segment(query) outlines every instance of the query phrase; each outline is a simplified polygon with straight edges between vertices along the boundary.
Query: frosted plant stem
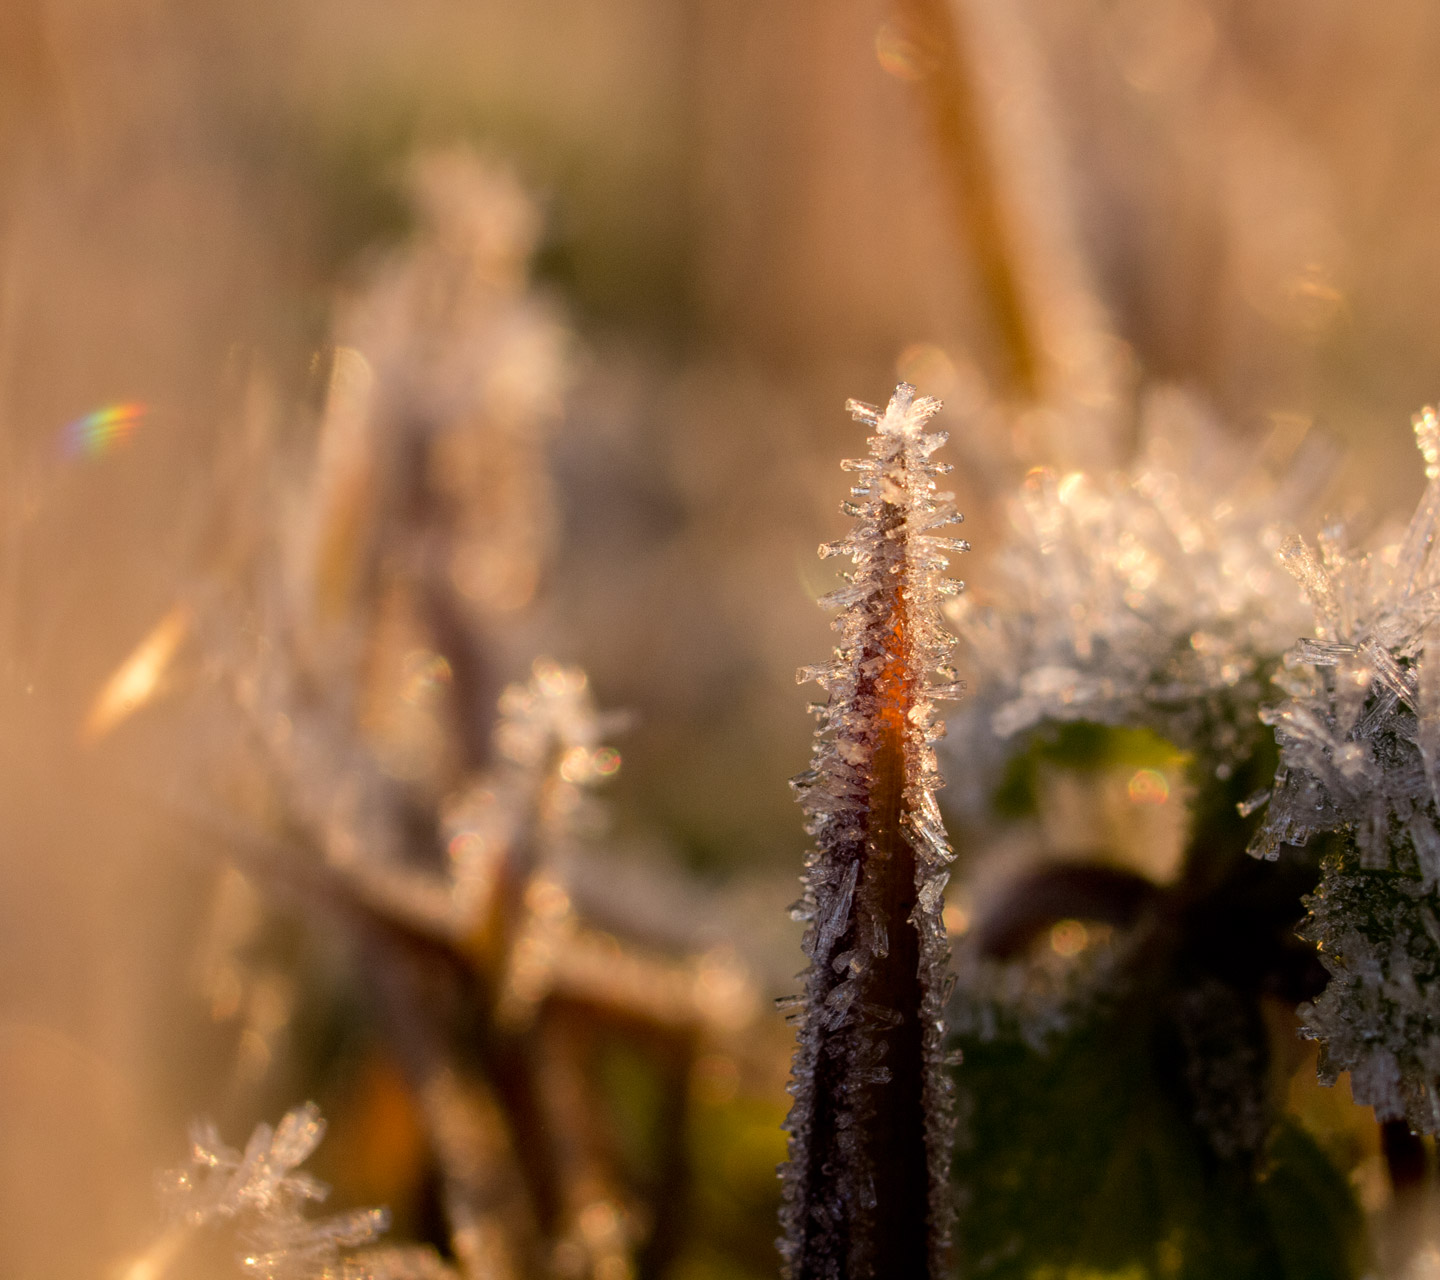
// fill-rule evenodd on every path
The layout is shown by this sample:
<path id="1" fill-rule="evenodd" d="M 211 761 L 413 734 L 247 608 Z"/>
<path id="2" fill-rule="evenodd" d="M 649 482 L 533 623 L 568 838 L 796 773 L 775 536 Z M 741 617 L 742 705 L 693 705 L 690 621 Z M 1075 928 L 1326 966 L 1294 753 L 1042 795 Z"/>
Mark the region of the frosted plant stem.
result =
<path id="1" fill-rule="evenodd" d="M 859 1004 L 903 1013 L 904 1022 L 879 1034 L 890 1079 L 870 1085 L 876 1120 L 862 1137 L 877 1190 L 873 1254 L 900 1275 L 926 1275 L 930 1192 L 926 1142 L 924 1039 L 921 1024 L 922 991 L 919 934 L 911 918 L 916 905 L 916 856 L 902 833 L 905 781 L 904 710 L 913 704 L 913 689 L 903 675 L 903 658 L 887 688 L 877 689 L 878 700 L 888 708 L 874 758 L 868 835 L 857 896 L 872 900 L 875 916 L 891 923 L 889 954 L 874 960 L 862 976 Z"/>
<path id="2" fill-rule="evenodd" d="M 922 430 L 939 405 L 902 383 L 885 412 L 851 402 L 855 417 L 877 428 L 869 458 L 844 464 L 861 475 L 847 509 L 860 522 L 850 538 L 822 549 L 822 555 L 848 554 L 857 566 L 848 583 L 827 600 L 843 608 L 834 625 L 842 636 L 833 664 L 800 672 L 827 688 L 811 770 L 795 780 L 816 846 L 809 858 L 802 912 L 811 923 L 804 944 L 810 960 L 794 1069 L 782 1249 L 794 1280 L 860 1280 L 875 1276 L 939 1277 L 943 1272 L 947 1206 L 948 1088 L 942 1065 L 940 1013 L 947 949 L 939 911 L 950 855 L 935 803 L 933 700 L 959 688 L 951 673 L 937 666 L 951 646 L 938 621 L 938 598 L 958 588 L 940 574 L 964 543 L 931 532 L 959 519 L 934 481 L 946 468 L 928 461 L 946 436 Z"/>

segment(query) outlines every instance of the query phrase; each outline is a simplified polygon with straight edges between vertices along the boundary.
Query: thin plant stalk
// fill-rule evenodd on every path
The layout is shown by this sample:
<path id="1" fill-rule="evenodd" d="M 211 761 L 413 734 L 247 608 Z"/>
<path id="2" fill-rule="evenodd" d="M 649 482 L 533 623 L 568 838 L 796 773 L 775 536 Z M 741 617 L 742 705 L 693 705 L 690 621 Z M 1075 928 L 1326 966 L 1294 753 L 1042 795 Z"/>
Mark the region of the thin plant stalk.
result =
<path id="1" fill-rule="evenodd" d="M 935 801 L 939 778 L 932 745 L 944 728 L 934 721 L 934 700 L 960 692 L 953 670 L 942 665 L 953 642 L 940 625 L 939 602 L 960 587 L 943 576 L 949 557 L 967 544 L 936 532 L 961 519 L 935 482 L 949 467 L 929 460 L 947 436 L 924 429 L 941 405 L 901 383 L 885 411 L 850 402 L 852 415 L 876 429 L 867 458 L 842 464 L 859 477 L 844 510 L 858 521 L 850 537 L 821 548 L 821 555 L 848 555 L 856 565 L 846 584 L 821 602 L 841 608 L 834 625 L 842 640 L 831 663 L 799 672 L 825 688 L 811 769 L 794 780 L 815 844 L 808 860 L 800 914 L 810 922 L 804 945 L 809 959 L 793 1074 L 782 1248 L 792 1280 L 859 1280 L 874 1276 L 938 1277 L 943 1274 L 947 1227 L 948 1082 L 944 1071 L 941 1016 L 948 949 L 940 911 L 951 855 Z"/>

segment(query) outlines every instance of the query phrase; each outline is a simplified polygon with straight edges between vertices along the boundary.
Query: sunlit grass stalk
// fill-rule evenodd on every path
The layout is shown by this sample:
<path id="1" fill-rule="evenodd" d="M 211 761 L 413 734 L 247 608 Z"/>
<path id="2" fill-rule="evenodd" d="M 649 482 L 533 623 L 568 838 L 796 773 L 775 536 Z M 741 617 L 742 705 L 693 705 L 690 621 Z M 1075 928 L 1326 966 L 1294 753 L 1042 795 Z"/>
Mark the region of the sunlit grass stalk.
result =
<path id="1" fill-rule="evenodd" d="M 998 380 L 1008 393 L 1023 401 L 1038 401 L 1043 395 L 1044 360 L 1038 322 L 1023 282 L 1024 272 L 1005 203 L 993 140 L 986 138 L 985 107 L 969 62 L 974 53 L 963 46 L 964 31 L 952 6 L 944 0 L 895 0 L 894 11 L 925 64 L 914 85 L 926 111 L 953 213 L 958 242 L 974 264 L 1002 366 Z"/>
<path id="2" fill-rule="evenodd" d="M 833 625 L 842 637 L 831 664 L 798 673 L 825 688 L 811 769 L 794 781 L 814 838 L 800 911 L 809 922 L 804 944 L 809 959 L 793 1073 L 782 1247 L 793 1280 L 852 1280 L 874 1276 L 937 1277 L 942 1274 L 947 1221 L 948 1084 L 944 1072 L 941 1017 L 948 949 L 940 911 L 950 852 L 934 796 L 940 783 L 932 744 L 944 729 L 934 721 L 933 700 L 960 692 L 953 670 L 940 666 L 953 643 L 940 624 L 939 601 L 960 587 L 943 576 L 949 555 L 967 546 L 936 531 L 959 521 L 950 494 L 937 492 L 936 479 L 950 468 L 929 458 L 947 437 L 924 429 L 941 405 L 901 383 L 885 412 L 851 401 L 852 416 L 876 429 L 867 458 L 842 464 L 859 477 L 844 510 L 858 521 L 849 537 L 821 548 L 821 556 L 849 555 L 855 566 L 845 585 L 821 602 L 841 610 Z"/>

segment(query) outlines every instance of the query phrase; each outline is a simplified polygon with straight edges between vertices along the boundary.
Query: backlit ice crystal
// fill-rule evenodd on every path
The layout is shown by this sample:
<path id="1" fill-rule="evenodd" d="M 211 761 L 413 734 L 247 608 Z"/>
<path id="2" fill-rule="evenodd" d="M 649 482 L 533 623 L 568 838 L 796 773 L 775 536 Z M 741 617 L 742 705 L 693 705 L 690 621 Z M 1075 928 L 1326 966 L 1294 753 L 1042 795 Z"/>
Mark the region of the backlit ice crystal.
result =
<path id="1" fill-rule="evenodd" d="M 389 1215 L 385 1209 L 356 1210 L 315 1220 L 304 1217 L 305 1205 L 325 1199 L 329 1189 L 296 1167 L 310 1157 L 323 1136 L 325 1124 L 315 1104 L 308 1103 L 289 1112 L 274 1129 L 263 1123 L 257 1126 L 242 1153 L 223 1144 L 211 1124 L 198 1124 L 192 1129 L 190 1165 L 162 1176 L 162 1185 L 174 1217 L 189 1229 L 231 1224 L 240 1249 L 237 1258 L 242 1273 L 257 1280 L 366 1280 L 380 1274 L 342 1256 L 342 1251 L 369 1243 L 388 1227 Z M 386 1275 L 399 1277 L 393 1268 Z"/>
<path id="2" fill-rule="evenodd" d="M 1305 1034 L 1322 1042 L 1322 1076 L 1349 1070 L 1353 1095 L 1384 1119 L 1404 1118 L 1417 1130 L 1440 1132 L 1440 897 L 1440 832 L 1437 828 L 1437 762 L 1440 758 L 1440 512 L 1440 421 L 1429 408 L 1415 419 L 1416 440 L 1426 461 L 1427 488 L 1400 542 L 1368 554 L 1347 550 L 1343 528 L 1326 529 L 1314 551 L 1298 538 L 1287 541 L 1282 554 L 1314 607 L 1313 633 L 1290 650 L 1278 681 L 1285 698 L 1265 713 L 1282 751 L 1274 791 L 1251 852 L 1273 858 L 1282 844 L 1302 845 L 1319 836 L 1338 837 L 1322 864 L 1322 879 L 1300 933 L 1316 943 L 1331 981 L 1319 1000 L 1302 1009 Z"/>
<path id="3" fill-rule="evenodd" d="M 1277 527 L 1299 500 L 1222 444 L 1187 399 L 1172 392 L 1152 397 L 1144 424 L 1149 442 L 1142 460 L 1128 473 L 1105 476 L 1033 470 L 1010 507 L 1014 536 L 987 575 L 998 585 L 989 608 L 964 599 L 946 607 L 970 659 L 976 686 L 975 710 L 986 714 L 992 732 L 1003 740 L 1046 721 L 1086 721 L 1151 728 L 1183 749 L 1200 751 L 1222 768 L 1244 744 L 1273 663 L 1309 626 L 1302 599 L 1274 558 L 1282 537 Z M 976 735 L 956 733 L 972 749 Z"/>

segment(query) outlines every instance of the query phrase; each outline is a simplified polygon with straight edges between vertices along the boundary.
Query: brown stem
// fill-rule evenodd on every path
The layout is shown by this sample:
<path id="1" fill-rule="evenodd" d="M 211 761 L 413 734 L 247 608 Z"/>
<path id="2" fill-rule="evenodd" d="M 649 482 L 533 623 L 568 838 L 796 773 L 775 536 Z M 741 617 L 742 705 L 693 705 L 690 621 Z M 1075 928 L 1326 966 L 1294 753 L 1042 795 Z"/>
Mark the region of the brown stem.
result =
<path id="1" fill-rule="evenodd" d="M 903 1019 L 898 1026 L 878 1032 L 891 1079 L 870 1087 L 875 1120 L 864 1138 L 878 1194 L 869 1256 L 883 1261 L 888 1274 L 922 1277 L 928 1274 L 929 1250 L 928 1214 L 930 1198 L 926 1136 L 919 935 L 910 919 L 916 900 L 916 858 L 901 828 L 905 777 L 904 734 L 889 725 L 874 758 L 875 783 L 871 795 L 871 823 L 865 864 L 857 891 L 862 899 L 874 896 L 876 914 L 888 923 L 889 955 L 873 963 L 862 985 L 862 1001 L 881 1009 L 892 1010 Z"/>
<path id="2" fill-rule="evenodd" d="M 917 896 L 917 857 L 906 830 L 907 782 L 916 772 L 908 728 L 917 693 L 915 667 L 907 640 L 903 510 L 888 503 L 882 507 L 881 530 L 895 535 L 887 622 L 872 629 L 866 656 L 881 669 L 856 683 L 855 705 L 871 707 L 874 739 L 868 773 L 863 847 L 826 850 L 837 867 L 858 862 L 850 921 L 829 952 L 817 948 L 810 983 L 811 1019 L 820 1018 L 845 977 L 847 953 L 863 956 L 851 1015 L 835 1026 L 822 1026 L 814 1047 L 814 1091 L 804 1176 L 806 1213 L 792 1267 L 795 1280 L 833 1280 L 888 1275 L 922 1278 L 932 1276 L 937 1255 L 933 1227 L 926 1054 L 922 1013 L 925 1003 L 921 940 L 914 918 Z M 877 927 L 887 942 L 874 945 Z"/>

